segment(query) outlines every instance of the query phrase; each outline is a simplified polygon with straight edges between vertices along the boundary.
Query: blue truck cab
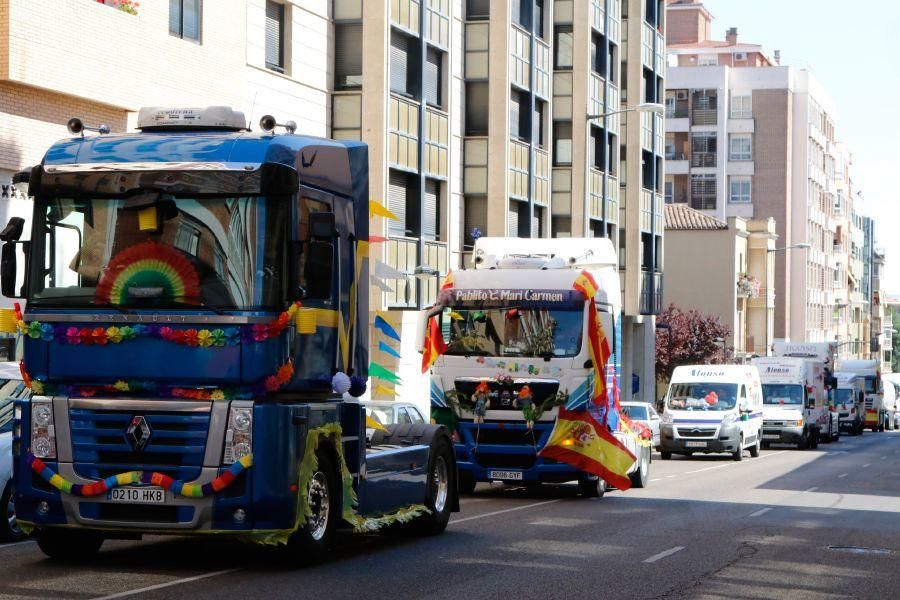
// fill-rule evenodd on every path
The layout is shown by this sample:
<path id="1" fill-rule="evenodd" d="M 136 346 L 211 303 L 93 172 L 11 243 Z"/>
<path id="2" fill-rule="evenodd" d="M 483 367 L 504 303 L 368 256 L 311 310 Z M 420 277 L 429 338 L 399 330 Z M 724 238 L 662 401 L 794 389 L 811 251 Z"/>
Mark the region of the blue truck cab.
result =
<path id="1" fill-rule="evenodd" d="M 448 432 L 436 425 L 390 426 L 365 439 L 365 415 L 357 399 L 365 392 L 368 360 L 368 164 L 365 144 L 275 133 L 275 120 L 264 117 L 261 132 L 250 131 L 242 114 L 223 106 L 203 109 L 141 109 L 137 133 L 85 136 L 80 120 L 69 121 L 74 136 L 50 147 L 41 164 L 24 175 L 35 203 L 28 239 L 22 219 L 14 217 L 1 233 L 0 282 L 4 295 L 28 299 L 18 321 L 23 343 L 22 371 L 33 397 L 15 404 L 14 457 L 15 502 L 21 524 L 35 531 L 40 548 L 51 557 L 67 558 L 96 552 L 106 538 L 134 538 L 146 534 L 225 534 L 260 543 L 282 544 L 301 562 L 322 557 L 340 526 L 368 532 L 400 520 L 432 533 L 441 532 L 457 506 L 455 458 Z"/>

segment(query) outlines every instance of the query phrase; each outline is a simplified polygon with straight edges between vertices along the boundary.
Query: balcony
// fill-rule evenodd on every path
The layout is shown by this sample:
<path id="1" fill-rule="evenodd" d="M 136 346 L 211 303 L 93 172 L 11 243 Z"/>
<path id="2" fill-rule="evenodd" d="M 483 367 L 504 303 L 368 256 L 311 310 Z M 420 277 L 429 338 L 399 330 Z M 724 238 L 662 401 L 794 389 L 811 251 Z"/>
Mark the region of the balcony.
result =
<path id="1" fill-rule="evenodd" d="M 389 280 L 385 282 L 392 291 L 384 293 L 387 306 L 391 308 L 416 309 L 434 304 L 439 284 L 436 280 L 421 281 L 413 275 L 416 267 L 420 265 L 430 266 L 438 271 L 443 276 L 449 271 L 449 251 L 446 242 L 426 241 L 424 245 L 424 255 L 422 261 L 418 261 L 418 251 L 419 239 L 407 237 L 391 237 L 385 242 L 386 264 L 408 275 L 405 279 Z"/>
<path id="2" fill-rule="evenodd" d="M 662 313 L 663 291 L 663 274 L 658 272 L 642 271 L 641 276 L 641 281 L 640 304 L 639 310 L 642 315 L 656 315 Z M 651 294 L 651 285 L 653 289 Z"/>

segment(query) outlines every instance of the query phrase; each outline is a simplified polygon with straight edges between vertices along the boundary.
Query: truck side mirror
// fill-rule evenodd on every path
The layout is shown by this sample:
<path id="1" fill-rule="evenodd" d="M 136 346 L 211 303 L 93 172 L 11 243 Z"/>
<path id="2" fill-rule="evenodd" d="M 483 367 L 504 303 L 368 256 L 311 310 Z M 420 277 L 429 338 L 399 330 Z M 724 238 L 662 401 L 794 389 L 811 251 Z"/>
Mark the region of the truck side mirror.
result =
<path id="1" fill-rule="evenodd" d="M 20 244 L 26 249 L 25 242 L 20 242 L 19 240 L 24 230 L 24 219 L 17 217 L 12 217 L 4 229 L 0 233 L 0 239 L 4 242 L 0 251 L 0 292 L 3 296 L 11 298 L 20 298 L 22 294 L 17 294 L 15 289 L 17 278 L 16 246 Z"/>

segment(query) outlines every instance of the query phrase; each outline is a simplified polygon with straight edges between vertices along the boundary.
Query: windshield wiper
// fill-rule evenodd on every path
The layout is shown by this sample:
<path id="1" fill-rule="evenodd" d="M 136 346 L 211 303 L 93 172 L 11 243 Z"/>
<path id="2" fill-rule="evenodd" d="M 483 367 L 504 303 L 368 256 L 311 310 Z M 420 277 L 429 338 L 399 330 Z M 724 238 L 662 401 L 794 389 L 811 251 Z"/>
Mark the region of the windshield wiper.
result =
<path id="1" fill-rule="evenodd" d="M 52 298 L 32 298 L 31 305 L 37 308 L 66 309 L 82 309 L 94 307 L 99 308 L 108 308 L 113 309 L 123 314 L 132 314 L 132 311 L 125 307 L 120 305 L 110 303 L 96 302 L 94 295 L 71 295 Z M 88 305 L 70 305 L 66 302 L 70 300 L 91 300 L 92 302 Z"/>

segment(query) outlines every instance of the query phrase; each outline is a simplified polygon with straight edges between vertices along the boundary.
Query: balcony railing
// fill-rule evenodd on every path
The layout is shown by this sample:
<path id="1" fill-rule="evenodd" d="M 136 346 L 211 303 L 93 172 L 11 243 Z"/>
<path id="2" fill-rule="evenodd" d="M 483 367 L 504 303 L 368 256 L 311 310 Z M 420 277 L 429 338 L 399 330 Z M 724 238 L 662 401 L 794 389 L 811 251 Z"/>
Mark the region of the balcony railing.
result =
<path id="1" fill-rule="evenodd" d="M 663 274 L 644 271 L 641 274 L 640 313 L 643 315 L 656 315 L 662 313 L 663 287 Z M 651 283 L 653 289 L 651 294 Z"/>
<path id="2" fill-rule="evenodd" d="M 687 158 L 686 153 L 679 151 L 667 151 L 665 154 L 665 160 L 686 160 Z"/>
<path id="3" fill-rule="evenodd" d="M 717 111 L 714 109 L 695 109 L 692 114 L 692 120 L 691 118 L 692 125 L 717 125 Z"/>
<path id="4" fill-rule="evenodd" d="M 691 167 L 716 167 L 717 163 L 717 153 L 713 152 L 691 152 Z"/>

